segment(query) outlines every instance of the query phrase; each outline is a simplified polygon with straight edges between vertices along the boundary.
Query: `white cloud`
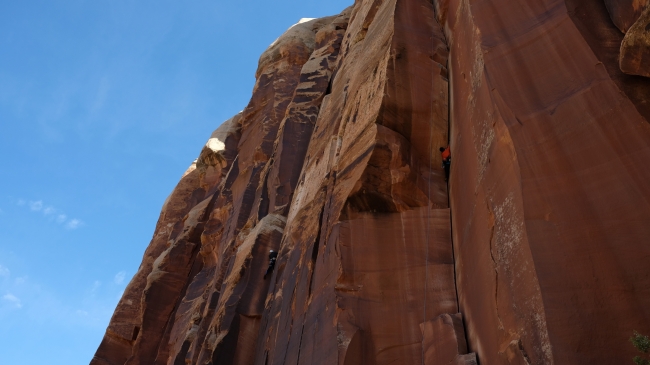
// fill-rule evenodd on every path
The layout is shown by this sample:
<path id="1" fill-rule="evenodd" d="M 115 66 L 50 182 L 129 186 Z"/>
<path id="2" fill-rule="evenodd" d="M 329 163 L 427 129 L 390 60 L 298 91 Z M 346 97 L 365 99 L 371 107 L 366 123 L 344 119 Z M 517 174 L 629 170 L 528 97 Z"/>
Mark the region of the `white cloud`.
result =
<path id="1" fill-rule="evenodd" d="M 42 200 L 34 201 L 30 201 L 26 202 L 25 200 L 21 199 L 17 201 L 17 205 L 22 206 L 27 205 L 31 211 L 36 212 L 42 212 L 44 216 L 49 217 L 49 220 L 61 225 L 68 229 L 73 230 L 78 228 L 84 225 L 83 221 L 77 218 L 73 219 L 68 219 L 68 216 L 63 212 L 56 208 L 52 206 L 45 206 Z M 0 214 L 2 214 L 1 210 Z"/>
<path id="2" fill-rule="evenodd" d="M 26 277 L 19 277 L 15 279 L 15 285 L 18 286 L 25 284 L 27 280 Z"/>
<path id="3" fill-rule="evenodd" d="M 69 229 L 73 230 L 78 228 L 83 225 L 83 222 L 77 219 L 73 219 L 66 223 L 66 228 Z"/>
<path id="4" fill-rule="evenodd" d="M 41 201 L 30 201 L 29 204 L 30 209 L 33 211 L 41 211 L 43 207 L 43 202 Z"/>
<path id="5" fill-rule="evenodd" d="M 0 211 L 0 215 L 4 214 L 4 212 L 1 208 Z"/>
<path id="6" fill-rule="evenodd" d="M 9 303 L 17 309 L 22 308 L 22 304 L 19 298 L 10 293 L 8 293 L 2 297 L 3 300 Z"/>
<path id="7" fill-rule="evenodd" d="M 10 276 L 10 272 L 9 269 L 1 265 L 0 266 L 0 277 L 8 277 Z"/>
<path id="8" fill-rule="evenodd" d="M 114 280 L 115 284 L 119 285 L 123 284 L 126 276 L 126 272 L 125 271 L 121 271 L 115 275 Z"/>

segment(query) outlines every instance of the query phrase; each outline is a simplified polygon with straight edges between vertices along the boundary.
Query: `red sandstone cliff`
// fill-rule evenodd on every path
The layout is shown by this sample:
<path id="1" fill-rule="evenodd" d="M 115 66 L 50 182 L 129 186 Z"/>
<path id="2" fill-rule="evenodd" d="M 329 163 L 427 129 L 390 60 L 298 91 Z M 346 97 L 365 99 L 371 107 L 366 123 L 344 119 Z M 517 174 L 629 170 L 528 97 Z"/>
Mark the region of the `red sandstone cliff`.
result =
<path id="1" fill-rule="evenodd" d="M 645 64 L 645 1 L 573 0 L 360 0 L 339 15 L 295 24 L 261 56 L 253 96 L 246 109 L 217 129 L 165 203 L 152 240 L 136 276 L 128 286 L 91 365 L 269 364 L 623 364 L 632 360 L 633 348 L 626 342 L 633 330 L 650 333 L 650 123 L 650 80 L 639 76 L 650 71 Z M 449 186 L 444 180 L 438 148 L 451 143 L 453 162 Z M 270 248 L 280 253 L 273 274 L 264 280 Z"/>

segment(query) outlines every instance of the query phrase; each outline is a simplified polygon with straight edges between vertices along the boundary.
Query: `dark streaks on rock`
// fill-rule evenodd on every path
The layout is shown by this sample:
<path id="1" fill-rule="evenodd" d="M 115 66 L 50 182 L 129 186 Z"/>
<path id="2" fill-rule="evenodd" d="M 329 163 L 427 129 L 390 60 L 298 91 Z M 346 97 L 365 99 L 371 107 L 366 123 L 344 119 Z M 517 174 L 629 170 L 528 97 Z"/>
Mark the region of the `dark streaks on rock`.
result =
<path id="1" fill-rule="evenodd" d="M 260 58 L 253 95 L 247 108 L 215 131 L 165 203 L 154 234 L 138 272 L 125 291 L 91 365 L 231 365 L 289 365 L 486 364 L 621 364 L 633 356 L 627 339 L 633 330 L 650 333 L 650 276 L 647 269 L 650 229 L 650 79 L 647 34 L 650 22 L 645 0 L 598 1 L 576 0 L 360 0 L 337 16 L 301 21 L 274 42 Z M 439 149 L 450 144 L 453 160 L 449 185 L 445 180 Z M 264 277 L 269 264 L 269 249 L 279 253 L 272 274 Z"/>

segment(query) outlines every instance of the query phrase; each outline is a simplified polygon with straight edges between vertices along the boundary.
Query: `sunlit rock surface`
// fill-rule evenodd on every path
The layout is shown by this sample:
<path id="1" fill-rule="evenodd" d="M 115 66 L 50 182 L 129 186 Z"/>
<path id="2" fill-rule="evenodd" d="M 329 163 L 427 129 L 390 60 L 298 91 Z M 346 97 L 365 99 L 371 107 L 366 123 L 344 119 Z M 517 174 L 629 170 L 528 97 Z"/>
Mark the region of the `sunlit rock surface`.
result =
<path id="1" fill-rule="evenodd" d="M 252 99 L 245 109 L 214 132 L 166 202 L 141 266 L 124 294 L 91 365 L 270 364 L 373 364 L 622 364 L 631 361 L 635 351 L 627 340 L 634 330 L 650 334 L 650 123 L 650 79 L 623 73 L 648 74 L 643 49 L 625 46 L 624 37 L 640 36 L 646 20 L 644 1 L 572 0 L 358 0 L 338 16 L 302 20 L 277 39 L 260 58 Z M 446 183 L 438 149 L 450 144 L 453 158 L 451 178 Z M 265 280 L 270 249 L 280 252 L 273 271 Z"/>

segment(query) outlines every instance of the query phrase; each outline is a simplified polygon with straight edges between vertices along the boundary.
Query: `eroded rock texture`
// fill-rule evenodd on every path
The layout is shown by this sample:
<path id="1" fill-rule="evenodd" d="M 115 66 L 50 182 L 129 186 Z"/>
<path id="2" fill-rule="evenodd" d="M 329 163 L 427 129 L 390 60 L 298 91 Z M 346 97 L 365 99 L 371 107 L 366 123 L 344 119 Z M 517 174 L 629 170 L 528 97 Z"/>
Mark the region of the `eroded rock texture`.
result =
<path id="1" fill-rule="evenodd" d="M 630 17 L 625 7 L 645 4 L 600 0 L 360 0 L 337 16 L 303 21 L 289 29 L 261 56 L 253 96 L 246 109 L 215 131 L 167 201 L 142 264 L 118 306 L 91 365 L 279 364 L 621 364 L 632 360 L 633 348 L 626 342 L 633 330 L 650 333 L 650 184 L 649 79 L 623 74 L 619 67 L 619 48 Z M 451 143 L 453 163 L 449 186 L 445 180 L 438 148 Z M 265 279 L 270 249 L 280 252 L 273 272 Z"/>
<path id="2" fill-rule="evenodd" d="M 620 64 L 621 70 L 626 73 L 632 75 L 636 75 L 650 77 L 650 7 L 648 7 L 629 30 L 623 40 L 621 45 Z"/>

